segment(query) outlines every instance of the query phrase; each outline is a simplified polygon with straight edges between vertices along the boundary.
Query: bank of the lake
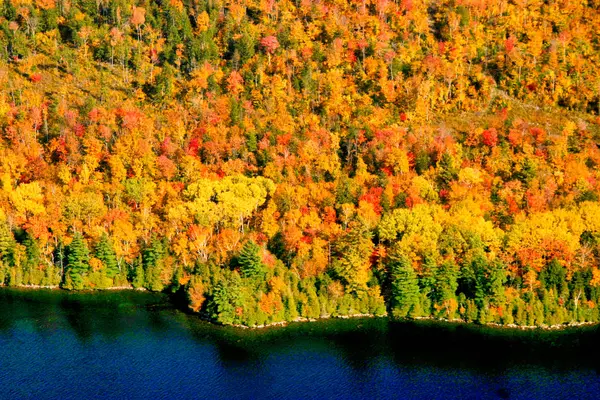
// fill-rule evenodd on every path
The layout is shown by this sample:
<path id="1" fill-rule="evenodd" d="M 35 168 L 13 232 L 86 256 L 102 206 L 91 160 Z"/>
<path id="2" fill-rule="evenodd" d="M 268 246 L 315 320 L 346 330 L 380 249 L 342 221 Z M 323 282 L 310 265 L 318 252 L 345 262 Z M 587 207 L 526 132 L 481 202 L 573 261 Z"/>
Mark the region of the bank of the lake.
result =
<path id="1" fill-rule="evenodd" d="M 387 315 L 381 314 L 356 313 L 344 315 L 323 315 L 317 318 L 313 318 L 297 317 L 290 321 L 279 321 L 258 325 L 249 326 L 240 324 L 223 324 L 215 321 L 205 315 L 197 313 L 192 314 L 208 323 L 225 326 L 230 326 L 239 329 L 248 329 L 252 330 L 281 327 L 285 327 L 292 323 L 307 323 L 337 319 L 376 318 L 388 318 L 396 322 L 426 321 L 483 326 L 491 328 L 507 330 L 561 330 L 600 325 L 598 322 L 586 321 L 571 321 L 567 323 L 550 325 L 543 324 L 539 325 L 526 325 L 490 323 L 482 324 L 457 318 L 451 319 L 427 317 L 395 319 Z M 174 299 L 172 294 L 152 292 L 144 288 L 136 288 L 129 286 L 108 287 L 100 289 L 78 290 L 64 290 L 59 286 L 21 285 L 16 287 L 10 287 L 0 286 L 0 290 L 7 290 L 16 293 L 20 291 L 24 293 L 36 291 L 56 291 L 73 294 L 86 296 L 86 297 L 105 292 L 126 292 L 130 291 L 145 292 L 163 296 L 165 301 Z M 184 312 L 191 313 L 186 304 L 179 301 L 170 301 L 171 305 Z"/>

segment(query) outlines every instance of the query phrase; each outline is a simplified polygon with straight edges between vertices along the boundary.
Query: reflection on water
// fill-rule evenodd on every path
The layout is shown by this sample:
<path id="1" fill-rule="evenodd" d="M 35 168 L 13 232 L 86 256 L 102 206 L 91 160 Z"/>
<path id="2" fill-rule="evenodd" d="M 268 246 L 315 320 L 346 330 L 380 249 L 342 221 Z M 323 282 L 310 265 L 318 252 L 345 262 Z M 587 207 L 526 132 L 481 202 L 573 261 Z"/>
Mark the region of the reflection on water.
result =
<path id="1" fill-rule="evenodd" d="M 78 293 L 1 289 L 0 294 L 0 398 L 7 398 L 271 398 L 463 398 L 467 399 L 600 398 L 598 329 L 594 327 L 556 332 L 519 331 L 430 322 L 408 323 L 391 323 L 386 319 L 334 320 L 256 331 L 214 326 L 172 308 L 164 295 L 136 292 Z"/>

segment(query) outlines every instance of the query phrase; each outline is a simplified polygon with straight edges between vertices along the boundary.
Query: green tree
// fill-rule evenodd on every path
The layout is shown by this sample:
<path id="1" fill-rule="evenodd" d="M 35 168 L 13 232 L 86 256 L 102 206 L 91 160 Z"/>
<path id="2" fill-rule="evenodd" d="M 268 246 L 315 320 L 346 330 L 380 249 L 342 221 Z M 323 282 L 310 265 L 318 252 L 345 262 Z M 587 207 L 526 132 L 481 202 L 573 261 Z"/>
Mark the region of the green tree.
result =
<path id="1" fill-rule="evenodd" d="M 142 262 L 145 279 L 145 287 L 152 291 L 163 291 L 164 285 L 161 279 L 161 272 L 163 264 L 164 251 L 164 247 L 160 241 L 156 239 L 153 239 L 150 246 L 145 248 L 142 255 Z"/>
<path id="2" fill-rule="evenodd" d="M 417 277 L 413 268 L 407 257 L 403 255 L 399 255 L 390 257 L 389 266 L 390 270 L 393 307 L 393 313 L 400 317 L 405 317 L 412 314 L 419 305 L 419 290 Z"/>
<path id="3" fill-rule="evenodd" d="M 31 234 L 27 232 L 23 244 L 25 247 L 25 255 L 26 257 L 24 265 L 24 282 L 28 284 L 39 284 L 40 277 L 38 272 L 40 272 L 38 268 L 41 262 L 41 253 L 38 244 L 36 240 Z"/>
<path id="4" fill-rule="evenodd" d="M 433 296 L 435 304 L 435 308 L 443 315 L 448 318 L 452 318 L 458 306 L 456 295 L 456 291 L 458 287 L 458 268 L 454 263 L 447 261 L 442 264 L 437 268 L 435 277 L 436 281 Z"/>
<path id="5" fill-rule="evenodd" d="M 245 244 L 240 253 L 237 260 L 239 265 L 242 276 L 246 278 L 252 278 L 264 275 L 265 267 L 262 261 L 260 253 L 260 247 L 255 242 L 250 240 Z"/>
<path id="6" fill-rule="evenodd" d="M 345 235 L 341 236 L 335 244 L 335 251 L 338 257 L 333 264 L 333 270 L 338 277 L 345 283 L 350 290 L 355 293 L 366 290 L 369 277 L 370 261 L 369 259 L 373 250 L 372 235 L 365 225 L 359 222 L 354 222 L 349 225 L 349 230 Z"/>
<path id="7" fill-rule="evenodd" d="M 542 271 L 539 276 L 539 279 L 545 289 L 549 290 L 552 289 L 557 295 L 561 295 L 565 289 L 567 290 L 566 274 L 567 272 L 565 267 L 557 260 L 553 259 Z"/>
<path id="8" fill-rule="evenodd" d="M 237 316 L 237 309 L 242 306 L 241 297 L 241 284 L 239 275 L 235 271 L 231 277 L 218 283 L 214 289 L 212 296 L 212 300 L 208 306 L 210 317 L 219 322 L 225 324 L 233 324 Z"/>
<path id="9" fill-rule="evenodd" d="M 81 234 L 77 233 L 74 237 L 73 240 L 67 249 L 67 262 L 65 278 L 63 286 L 68 289 L 73 289 L 80 290 L 84 288 L 84 279 L 89 271 L 89 250 Z"/>
<path id="10" fill-rule="evenodd" d="M 15 241 L 13 234 L 9 228 L 8 224 L 4 223 L 0 223 L 0 259 L 6 266 L 10 266 L 14 265 L 14 261 Z"/>
<path id="11" fill-rule="evenodd" d="M 107 234 L 105 232 L 101 237 L 96 247 L 95 252 L 95 256 L 102 262 L 105 275 L 109 278 L 113 278 L 120 272 L 117 261 L 116 255 L 111 242 Z"/>

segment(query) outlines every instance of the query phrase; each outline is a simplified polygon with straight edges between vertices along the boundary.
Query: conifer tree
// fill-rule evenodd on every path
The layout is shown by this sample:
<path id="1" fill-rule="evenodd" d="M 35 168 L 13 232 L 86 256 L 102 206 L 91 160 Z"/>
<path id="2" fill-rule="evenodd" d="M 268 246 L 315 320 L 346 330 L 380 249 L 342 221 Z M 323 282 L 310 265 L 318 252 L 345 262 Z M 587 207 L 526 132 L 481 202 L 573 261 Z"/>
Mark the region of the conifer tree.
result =
<path id="1" fill-rule="evenodd" d="M 260 254 L 260 247 L 253 241 L 248 241 L 242 249 L 238 258 L 240 269 L 242 276 L 247 278 L 256 277 L 264 274 L 264 266 Z"/>
<path id="2" fill-rule="evenodd" d="M 220 282 L 216 286 L 213 292 L 212 301 L 209 307 L 210 316 L 217 321 L 226 324 L 230 324 L 234 322 L 237 310 L 242 304 L 240 296 L 240 276 L 234 271 L 231 277 Z"/>
<path id="3" fill-rule="evenodd" d="M 96 247 L 95 252 L 95 256 L 102 262 L 105 275 L 109 278 L 114 278 L 119 272 L 116 255 L 112 245 L 108 236 L 105 232 L 101 237 Z"/>
<path id="4" fill-rule="evenodd" d="M 392 282 L 392 292 L 394 313 L 401 317 L 405 317 L 411 314 L 418 305 L 419 301 L 419 290 L 417 277 L 413 268 L 406 256 L 402 255 L 394 255 L 389 262 Z"/>
<path id="5" fill-rule="evenodd" d="M 79 290 L 84 288 L 84 278 L 89 270 L 89 250 L 81 234 L 77 233 L 68 247 L 67 252 L 67 266 L 64 287 L 70 289 L 74 289 Z"/>
<path id="6" fill-rule="evenodd" d="M 164 250 L 162 243 L 158 240 L 154 239 L 149 247 L 146 248 L 143 252 L 142 258 L 145 280 L 145 287 L 150 290 L 155 291 L 163 291 L 164 285 L 161 280 L 160 275 L 162 268 L 162 261 Z"/>
<path id="7" fill-rule="evenodd" d="M 141 257 L 139 257 L 133 261 L 133 265 L 131 267 L 130 274 L 129 278 L 134 288 L 142 288 L 145 283 L 145 278 L 144 269 Z"/>
<path id="8" fill-rule="evenodd" d="M 9 228 L 8 224 L 4 223 L 0 223 L 0 259 L 6 266 L 10 266 L 14 264 L 14 256 L 15 242 L 13 234 Z"/>

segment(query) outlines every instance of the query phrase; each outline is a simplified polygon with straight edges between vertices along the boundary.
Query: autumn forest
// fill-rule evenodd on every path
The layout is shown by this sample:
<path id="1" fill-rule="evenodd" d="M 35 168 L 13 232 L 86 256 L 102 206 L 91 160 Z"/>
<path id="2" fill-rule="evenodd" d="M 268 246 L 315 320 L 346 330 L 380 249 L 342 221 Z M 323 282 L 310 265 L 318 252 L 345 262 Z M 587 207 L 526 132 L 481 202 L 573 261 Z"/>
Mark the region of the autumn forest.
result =
<path id="1" fill-rule="evenodd" d="M 600 322 L 600 68 L 600 0 L 1 0 L 0 5 L 0 283 L 7 286 L 58 287 L 69 289 L 141 288 L 172 293 L 186 299 L 189 309 L 214 322 L 252 326 L 302 319 L 363 314 L 410 318 L 429 317 L 488 323 L 546 326 L 575 322 Z"/>

